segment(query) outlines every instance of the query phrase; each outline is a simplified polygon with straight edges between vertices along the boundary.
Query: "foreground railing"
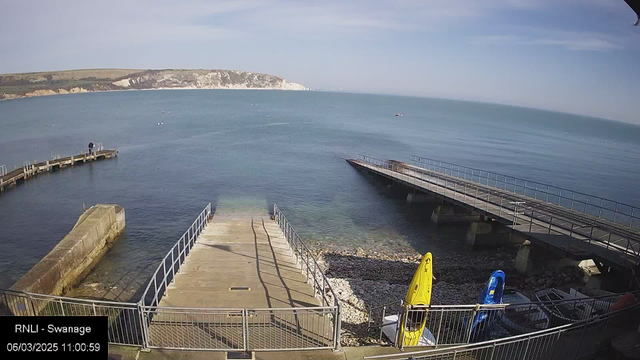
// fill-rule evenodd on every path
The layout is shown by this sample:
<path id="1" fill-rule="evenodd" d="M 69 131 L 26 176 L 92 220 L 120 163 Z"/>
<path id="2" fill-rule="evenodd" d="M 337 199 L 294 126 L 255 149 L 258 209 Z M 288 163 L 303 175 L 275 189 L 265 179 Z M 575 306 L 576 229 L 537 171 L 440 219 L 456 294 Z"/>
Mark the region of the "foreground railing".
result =
<path id="1" fill-rule="evenodd" d="M 35 294 L 0 289 L 0 315 L 47 316 L 107 316 L 109 320 L 108 339 L 110 343 L 157 348 L 213 350 L 291 350 L 332 348 L 326 344 L 334 344 L 336 327 L 326 317 L 336 317 L 335 309 L 330 307 L 267 309 L 211 309 L 203 308 L 143 307 L 139 304 L 79 299 Z M 478 342 L 464 347 L 456 347 L 457 353 L 478 351 L 489 347 L 497 349 L 508 344 L 518 351 L 542 336 L 549 338 L 558 331 L 573 331 L 568 324 L 561 325 L 563 320 L 551 317 L 540 308 L 561 308 L 576 317 L 577 322 L 596 319 L 612 312 L 613 305 L 622 295 L 614 294 L 595 298 L 577 299 L 552 302 L 508 305 L 435 305 L 427 307 L 406 307 L 408 320 L 413 321 L 426 317 L 425 329 L 431 333 L 429 345 L 436 347 Z M 535 331 L 531 328 L 521 335 L 511 336 L 522 330 L 517 324 L 540 324 L 539 320 L 548 321 L 554 329 Z M 496 323 L 510 332 L 507 338 L 488 341 L 484 339 L 502 335 L 491 330 Z M 151 323 L 144 321 L 144 317 L 154 319 Z M 517 316 L 508 316 L 510 308 Z M 626 317 L 633 320 L 633 314 Z M 476 322 L 480 317 L 484 321 Z"/>
<path id="2" fill-rule="evenodd" d="M 306 274 L 307 282 L 311 283 L 313 287 L 315 296 L 319 296 L 323 306 L 330 307 L 333 314 L 334 333 L 333 337 L 334 341 L 334 348 L 338 349 L 340 345 L 339 343 L 341 328 L 341 320 L 340 303 L 325 274 L 310 250 L 304 243 L 279 208 L 274 203 L 274 219 L 282 231 L 289 245 L 296 257 L 296 261 L 302 265 L 302 273 Z"/>
<path id="3" fill-rule="evenodd" d="M 476 182 L 483 185 L 487 185 L 544 201 L 621 224 L 630 227 L 640 228 L 640 209 L 631 205 L 551 185 L 501 174 L 465 166 L 417 156 L 410 156 L 410 161 L 425 167 L 430 170 Z"/>
<path id="4" fill-rule="evenodd" d="M 191 250 L 196 243 L 199 235 L 202 231 L 211 217 L 211 202 L 202 211 L 187 230 L 173 246 L 161 261 L 152 276 L 141 298 L 142 305 L 147 306 L 158 306 L 161 299 L 166 293 L 168 285 L 172 283 Z"/>
<path id="5" fill-rule="evenodd" d="M 579 359 L 594 355 L 607 347 L 611 338 L 626 331 L 636 331 L 640 320 L 640 305 L 637 304 L 620 310 L 613 311 L 574 323 L 562 325 L 552 328 L 505 338 L 483 341 L 477 343 L 398 354 L 365 357 L 365 359 L 436 359 L 440 360 L 469 359 L 481 360 L 512 359 Z"/>
<path id="6" fill-rule="evenodd" d="M 634 237 L 632 232 L 621 230 L 612 231 L 587 219 L 580 219 L 576 220 L 572 214 L 559 212 L 544 205 L 544 200 L 539 205 L 535 203 L 536 199 L 528 198 L 507 190 L 496 188 L 476 182 L 467 181 L 461 178 L 442 175 L 435 171 L 394 161 L 379 160 L 368 156 L 359 155 L 358 159 L 362 162 L 395 172 L 408 182 L 423 181 L 429 190 L 446 197 L 464 202 L 480 210 L 510 221 L 516 230 L 527 233 L 568 235 L 569 240 L 579 247 L 584 243 L 587 251 L 598 246 L 631 256 L 636 262 L 640 262 L 640 241 Z M 616 254 L 606 251 L 597 254 L 614 262 L 620 261 Z"/>
<path id="7" fill-rule="evenodd" d="M 396 334 L 391 341 L 396 343 L 399 348 L 405 347 L 403 338 L 396 340 L 398 327 L 403 313 L 406 318 L 408 326 L 424 323 L 423 341 L 415 346 L 447 346 L 471 343 L 487 340 L 514 336 L 526 333 L 530 333 L 593 318 L 613 311 L 614 305 L 624 294 L 610 294 L 596 297 L 574 298 L 566 300 L 509 304 L 499 304 L 407 306 L 402 306 L 402 302 L 374 308 L 369 311 L 369 328 L 378 328 L 380 340 L 383 335 L 383 327 L 396 328 Z M 397 313 L 397 321 L 385 321 L 384 316 Z M 640 292 L 635 292 L 631 295 L 638 296 Z"/>
<path id="8" fill-rule="evenodd" d="M 22 292 L 0 289 L 0 315 L 31 316 L 107 316 L 109 325 L 108 332 L 108 342 L 114 344 L 144 346 L 143 329 L 141 325 L 141 313 L 139 304 L 131 303 L 79 299 Z"/>

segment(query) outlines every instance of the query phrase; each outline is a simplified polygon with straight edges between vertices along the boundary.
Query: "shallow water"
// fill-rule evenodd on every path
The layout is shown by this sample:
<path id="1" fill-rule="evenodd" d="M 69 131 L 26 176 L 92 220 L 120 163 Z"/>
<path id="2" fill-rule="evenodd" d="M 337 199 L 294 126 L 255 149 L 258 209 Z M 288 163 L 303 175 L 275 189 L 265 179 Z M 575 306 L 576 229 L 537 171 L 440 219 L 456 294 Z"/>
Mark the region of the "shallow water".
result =
<path id="1" fill-rule="evenodd" d="M 363 153 L 384 158 L 408 160 L 409 155 L 415 154 L 549 183 L 640 206 L 636 180 L 640 175 L 640 127 L 565 114 L 487 104 L 408 97 L 317 92 L 213 90 L 184 90 L 96 93 L 24 99 L 0 102 L 0 163 L 12 168 L 26 160 L 48 159 L 53 151 L 63 156 L 79 152 L 90 141 L 103 143 L 107 149 L 117 147 L 120 153 L 117 159 L 93 163 L 38 177 L 1 195 L 0 199 L 0 287 L 7 288 L 39 260 L 69 231 L 82 211 L 83 204 L 116 203 L 126 208 L 127 230 L 87 280 L 117 283 L 131 291 L 147 280 L 159 260 L 209 202 L 241 205 L 245 201 L 271 206 L 276 202 L 305 240 L 317 247 L 363 247 L 368 249 L 433 251 L 436 258 L 450 251 L 462 251 L 457 242 L 466 232 L 460 228 L 436 228 L 428 223 L 429 207 L 408 207 L 403 200 L 352 168 L 344 159 Z"/>

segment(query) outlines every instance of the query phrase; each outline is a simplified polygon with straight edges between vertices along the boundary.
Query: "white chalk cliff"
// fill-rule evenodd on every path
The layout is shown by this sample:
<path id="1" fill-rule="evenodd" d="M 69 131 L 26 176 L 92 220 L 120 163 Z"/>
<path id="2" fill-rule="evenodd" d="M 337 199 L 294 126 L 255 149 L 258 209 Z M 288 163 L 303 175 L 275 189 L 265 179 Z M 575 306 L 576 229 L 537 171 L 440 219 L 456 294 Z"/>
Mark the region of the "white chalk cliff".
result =
<path id="1" fill-rule="evenodd" d="M 150 70 L 98 69 L 96 70 L 76 70 L 46 73 L 33 73 L 0 75 L 0 84 L 5 90 L 0 95 L 0 99 L 11 99 L 15 98 L 97 91 L 148 89 L 258 89 L 281 90 L 309 90 L 309 88 L 297 83 L 290 82 L 283 78 L 272 75 L 233 70 Z M 16 86 L 16 91 L 11 91 L 12 86 Z M 73 82 L 73 86 L 66 85 Z"/>

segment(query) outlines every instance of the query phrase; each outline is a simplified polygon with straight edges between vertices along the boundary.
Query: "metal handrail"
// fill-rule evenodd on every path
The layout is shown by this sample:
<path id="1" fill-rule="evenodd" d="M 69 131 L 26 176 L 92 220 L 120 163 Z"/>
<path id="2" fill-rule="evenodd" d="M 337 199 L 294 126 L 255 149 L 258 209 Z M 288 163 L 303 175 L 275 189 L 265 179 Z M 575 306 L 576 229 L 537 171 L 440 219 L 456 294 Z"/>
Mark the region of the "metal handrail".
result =
<path id="1" fill-rule="evenodd" d="M 306 269 L 307 281 L 309 281 L 310 270 L 312 275 L 311 280 L 314 290 L 314 296 L 317 292 L 321 297 L 323 306 L 333 303 L 332 307 L 336 312 L 334 322 L 334 349 L 340 348 L 341 318 L 341 306 L 339 301 L 324 272 L 313 255 L 311 251 L 303 241 L 279 208 L 275 203 L 273 209 L 274 219 L 282 231 L 286 240 L 296 256 L 296 260 L 305 265 Z M 313 265 L 313 270 L 311 270 L 311 265 Z M 327 287 L 329 290 L 329 295 L 327 292 Z M 319 271 L 320 279 L 318 276 Z"/>
<path id="2" fill-rule="evenodd" d="M 97 304 L 113 305 L 124 306 L 132 306 L 134 307 L 138 304 L 134 303 L 115 301 L 75 298 L 60 296 L 51 295 L 45 294 L 33 293 L 8 289 L 0 289 L 0 294 L 9 294 L 17 296 L 24 296 L 24 297 L 37 299 L 40 298 L 44 299 L 61 301 L 70 302 L 81 304 L 90 304 L 88 305 Z"/>
<path id="3" fill-rule="evenodd" d="M 556 186 L 543 183 L 470 167 L 418 156 L 411 155 L 409 160 L 419 163 L 424 163 L 443 170 L 435 170 L 449 175 L 458 177 L 509 191 L 509 187 L 513 187 L 513 192 L 527 196 L 527 190 L 533 192 L 536 199 L 569 208 L 576 211 L 606 219 L 625 226 L 640 228 L 640 208 L 625 203 Z M 562 204 L 559 199 L 564 199 L 572 204 L 568 207 Z M 613 220 L 604 215 L 608 212 L 614 213 Z M 603 205 L 608 203 L 615 204 L 615 208 L 610 208 Z M 597 215 L 586 210 L 589 209 L 598 209 Z M 546 195 L 544 199 L 540 199 L 536 196 L 538 193 Z M 556 198 L 558 202 L 549 201 L 549 197 Z M 621 207 L 628 209 L 628 213 L 621 211 Z M 497 184 L 504 184 L 504 188 L 500 188 Z M 582 204 L 581 209 L 574 204 Z M 518 189 L 523 189 L 522 193 L 518 193 Z M 557 193 L 551 192 L 552 189 L 556 189 Z M 628 219 L 624 224 L 621 219 Z M 593 198 L 596 203 L 588 201 Z M 508 182 L 509 177 L 514 182 Z M 485 184 L 480 180 L 485 178 Z"/>
<path id="4" fill-rule="evenodd" d="M 438 356 L 438 358 L 447 358 L 443 355 L 452 354 L 456 354 L 462 351 L 468 351 L 474 349 L 490 348 L 498 346 L 502 344 L 510 344 L 518 342 L 530 341 L 531 338 L 548 335 L 558 335 L 564 332 L 589 327 L 596 323 L 605 322 L 614 317 L 621 317 L 630 312 L 640 310 L 640 303 L 623 309 L 613 311 L 587 319 L 581 320 L 574 323 L 566 324 L 551 328 L 533 332 L 497 339 L 468 344 L 458 345 L 445 348 L 440 348 L 396 354 L 378 355 L 364 357 L 364 359 L 415 359 L 419 356 L 427 356 L 433 354 Z"/>
<path id="5" fill-rule="evenodd" d="M 533 220 L 548 221 L 544 218 L 548 217 L 549 235 L 551 232 L 551 226 L 559 227 L 569 232 L 568 236 L 577 235 L 604 244 L 617 250 L 635 257 L 640 257 L 640 239 L 629 237 L 635 235 L 623 229 L 616 229 L 613 231 L 604 227 L 599 224 L 591 223 L 587 225 L 583 225 L 586 221 L 579 222 L 566 218 L 572 214 L 561 214 L 563 219 L 562 223 L 569 223 L 566 225 L 553 224 L 553 216 L 541 214 L 541 212 L 548 211 L 548 209 L 542 209 L 535 206 L 535 202 L 528 202 L 525 207 L 520 209 L 523 213 L 517 213 L 514 206 L 514 226 L 517 219 L 528 221 L 530 233 L 533 226 Z M 487 199 L 480 199 L 494 205 L 498 205 L 498 203 L 489 201 L 491 194 L 495 196 L 500 195 L 502 200 L 502 190 L 507 191 L 519 196 L 529 196 L 524 194 L 520 194 L 515 191 L 511 192 L 510 190 L 492 186 L 481 182 L 477 182 L 480 186 L 475 188 L 477 193 L 480 188 L 483 193 L 487 195 Z M 626 240 L 627 244 L 626 248 L 611 242 L 611 235 L 618 235 L 622 240 Z M 605 241 L 600 237 L 593 237 L 594 230 L 603 230 L 609 238 Z M 435 171 L 446 175 L 450 175 L 445 172 L 427 169 L 418 166 L 418 168 L 428 171 Z M 638 246 L 638 250 L 631 247 L 631 241 Z M 579 232 L 580 229 L 589 229 L 589 232 Z M 546 201 L 534 197 L 533 199 L 542 202 Z M 500 202 L 500 206 L 507 205 Z M 537 218 L 534 216 L 538 210 Z M 601 219 L 608 220 L 607 218 L 601 217 Z M 457 177 L 465 180 L 469 180 L 461 177 Z M 588 213 L 582 212 L 588 215 L 594 215 Z M 456 191 L 460 190 L 453 188 Z M 524 215 L 524 217 L 517 216 Z M 403 166 L 397 166 L 404 168 Z"/>
<path id="6" fill-rule="evenodd" d="M 197 241 L 198 236 L 202 231 L 211 217 L 211 203 L 209 203 L 202 211 L 190 226 L 164 257 L 153 274 L 141 298 L 141 305 L 146 306 L 158 306 L 160 300 L 166 293 L 168 284 L 173 282 L 182 265 L 186 260 L 186 258 Z M 152 283 L 154 286 L 153 301 L 147 305 L 147 296 L 151 288 Z M 171 259 L 171 264 L 167 266 L 167 259 Z M 162 274 L 162 279 L 158 281 L 158 274 Z M 164 286 L 162 293 L 158 292 Z M 172 276 L 169 278 L 169 273 Z"/>
<path id="7" fill-rule="evenodd" d="M 584 297 L 585 298 L 576 298 L 545 301 L 534 301 L 521 303 L 481 304 L 471 304 L 449 305 L 411 305 L 410 308 L 415 309 L 423 309 L 454 308 L 467 308 L 472 309 L 476 308 L 483 309 L 500 309 L 515 305 L 519 306 L 526 305 L 524 306 L 533 305 L 557 305 L 578 302 L 593 301 L 591 300 L 600 301 L 607 299 L 618 298 L 628 293 L 629 293 L 636 297 L 640 296 L 640 290 L 634 290 L 621 293 L 615 293 Z"/>
<path id="8" fill-rule="evenodd" d="M 331 293 L 334 305 L 338 304 L 338 299 L 326 276 L 310 250 L 290 224 L 287 219 L 278 207 L 274 203 L 274 216 L 292 250 L 293 250 L 298 261 L 302 261 L 306 266 L 307 269 L 311 269 L 313 264 L 313 270 L 319 270 L 320 274 L 320 279 L 318 279 L 318 271 L 311 271 L 313 278 L 311 279 L 314 286 L 314 293 L 318 290 L 324 288 L 324 289 L 329 288 Z M 327 297 L 326 291 L 322 292 L 321 291 L 323 303 L 329 303 L 331 299 Z"/>
<path id="9" fill-rule="evenodd" d="M 506 189 L 492 188 L 488 185 L 475 182 L 471 183 L 461 183 L 466 180 L 462 178 L 459 182 L 441 178 L 442 183 L 433 182 L 420 177 L 412 176 L 398 170 L 408 170 L 438 178 L 428 173 L 433 171 L 417 166 L 409 167 L 399 162 L 382 160 L 363 155 L 358 155 L 359 159 L 367 163 L 436 185 L 486 203 L 486 209 L 479 209 L 488 211 L 488 205 L 491 204 L 500 208 L 500 216 L 512 216 L 514 225 L 518 224 L 519 220 L 523 220 L 531 232 L 535 220 L 546 222 L 545 228 L 549 234 L 552 232 L 567 235 L 579 241 L 587 241 L 589 245 L 593 242 L 602 244 L 607 247 L 631 256 L 637 259 L 640 258 L 640 241 L 617 232 L 615 234 L 627 243 L 626 248 L 612 242 L 611 237 L 614 233 L 595 224 L 585 226 L 568 218 L 563 218 L 561 223 L 554 223 L 552 216 L 541 213 L 541 209 L 535 208 L 529 204 L 518 209 L 516 205 L 509 203 L 509 198 L 501 191 Z M 606 235 L 598 237 L 594 236 L 594 230 L 601 231 Z M 495 201 L 491 200 L 491 196 L 500 198 Z M 535 224 L 536 228 L 540 227 L 539 223 Z M 580 232 L 581 228 L 585 231 Z"/>
<path id="10" fill-rule="evenodd" d="M 105 316 L 109 318 L 107 333 L 109 343 L 133 346 L 144 346 L 144 335 L 140 319 L 141 311 L 138 304 L 133 303 L 73 298 L 40 294 L 11 290 L 0 289 L 0 315 L 29 316 Z"/>

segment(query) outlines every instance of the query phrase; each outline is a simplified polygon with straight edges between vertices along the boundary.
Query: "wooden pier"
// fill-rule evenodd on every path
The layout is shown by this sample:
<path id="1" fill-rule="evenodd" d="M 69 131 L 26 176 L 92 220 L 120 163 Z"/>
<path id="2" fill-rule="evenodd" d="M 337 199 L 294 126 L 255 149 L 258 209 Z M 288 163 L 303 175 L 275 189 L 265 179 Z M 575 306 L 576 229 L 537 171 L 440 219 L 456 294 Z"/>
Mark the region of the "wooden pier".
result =
<path id="1" fill-rule="evenodd" d="M 611 266 L 618 266 L 624 269 L 632 269 L 640 266 L 640 229 L 542 200 L 538 197 L 522 195 L 506 189 L 480 183 L 442 172 L 394 160 L 385 161 L 363 156 L 358 159 L 346 160 L 352 165 L 371 173 L 382 176 L 425 193 L 433 195 L 459 207 L 464 208 L 500 223 L 522 235 L 522 237 L 563 255 L 578 260 L 593 259 Z"/>
<path id="2" fill-rule="evenodd" d="M 7 188 L 14 186 L 36 176 L 41 173 L 54 171 L 73 166 L 79 163 L 83 163 L 107 159 L 117 157 L 118 152 L 116 148 L 115 150 L 99 150 L 92 153 L 83 153 L 62 158 L 32 163 L 27 163 L 21 167 L 15 169 L 4 174 L 0 173 L 0 192 L 2 192 Z"/>

